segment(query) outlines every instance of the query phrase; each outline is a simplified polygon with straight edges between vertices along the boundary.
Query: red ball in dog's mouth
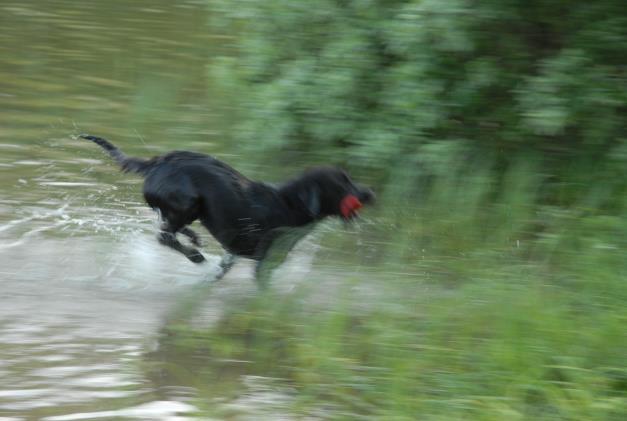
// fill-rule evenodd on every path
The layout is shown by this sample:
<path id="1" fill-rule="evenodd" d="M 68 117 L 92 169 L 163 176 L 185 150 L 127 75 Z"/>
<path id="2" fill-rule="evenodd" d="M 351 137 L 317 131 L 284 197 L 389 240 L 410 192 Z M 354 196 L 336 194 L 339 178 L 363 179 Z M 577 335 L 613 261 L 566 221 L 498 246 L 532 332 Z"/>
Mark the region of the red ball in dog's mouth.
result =
<path id="1" fill-rule="evenodd" d="M 350 195 L 345 196 L 340 203 L 340 210 L 343 217 L 347 220 L 354 218 L 358 216 L 357 210 L 364 206 L 359 199 L 354 195 L 348 194 Z"/>

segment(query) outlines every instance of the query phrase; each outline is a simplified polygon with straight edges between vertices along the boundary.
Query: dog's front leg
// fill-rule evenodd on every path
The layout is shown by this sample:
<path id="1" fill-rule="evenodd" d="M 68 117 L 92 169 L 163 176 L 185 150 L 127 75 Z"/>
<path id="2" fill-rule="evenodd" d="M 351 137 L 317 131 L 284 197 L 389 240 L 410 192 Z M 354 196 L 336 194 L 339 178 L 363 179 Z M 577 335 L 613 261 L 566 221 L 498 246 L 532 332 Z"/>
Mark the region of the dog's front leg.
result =
<path id="1" fill-rule="evenodd" d="M 257 285 L 260 290 L 265 290 L 269 283 L 271 279 L 272 273 L 282 262 L 277 263 L 276 261 L 272 261 L 272 259 L 268 259 L 264 258 L 264 259 L 257 262 L 255 268 L 255 281 Z"/>
<path id="2" fill-rule="evenodd" d="M 260 243 L 256 255 L 258 260 L 255 272 L 257 285 L 261 289 L 265 289 L 269 283 L 273 271 L 276 269 L 286 260 L 287 256 L 297 243 L 313 229 L 314 224 L 310 224 L 302 227 L 283 227 L 275 229 L 269 232 Z"/>

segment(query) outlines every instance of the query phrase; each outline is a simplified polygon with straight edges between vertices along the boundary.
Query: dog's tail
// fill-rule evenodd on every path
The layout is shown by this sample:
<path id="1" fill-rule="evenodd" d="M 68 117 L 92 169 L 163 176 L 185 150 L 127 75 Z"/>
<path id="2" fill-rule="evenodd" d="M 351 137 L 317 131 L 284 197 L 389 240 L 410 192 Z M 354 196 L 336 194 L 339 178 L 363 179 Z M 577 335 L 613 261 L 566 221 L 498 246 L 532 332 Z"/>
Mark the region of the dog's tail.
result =
<path id="1" fill-rule="evenodd" d="M 143 175 L 145 175 L 151 166 L 151 161 L 145 159 L 126 156 L 123 152 L 107 140 L 106 139 L 90 135 L 82 134 L 78 137 L 92 141 L 102 147 L 121 167 L 124 172 L 131 172 Z"/>

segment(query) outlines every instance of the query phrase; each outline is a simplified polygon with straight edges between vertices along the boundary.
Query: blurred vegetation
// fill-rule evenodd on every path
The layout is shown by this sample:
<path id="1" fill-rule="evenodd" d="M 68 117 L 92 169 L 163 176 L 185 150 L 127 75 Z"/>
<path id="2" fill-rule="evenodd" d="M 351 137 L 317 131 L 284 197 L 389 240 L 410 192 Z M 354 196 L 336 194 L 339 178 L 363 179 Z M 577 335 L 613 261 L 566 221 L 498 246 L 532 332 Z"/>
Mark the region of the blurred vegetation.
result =
<path id="1" fill-rule="evenodd" d="M 302 286 L 288 297 L 267 294 L 242 302 L 228 302 L 228 313 L 217 326 L 209 329 L 191 328 L 187 325 L 172 326 L 156 358 L 165 361 L 197 361 L 188 372 L 179 365 L 166 367 L 167 374 L 205 391 L 200 405 L 213 415 L 228 418 L 229 412 L 215 405 L 215 396 L 246 394 L 235 381 L 242 374 L 284 379 L 290 387 L 284 393 L 291 397 L 288 410 L 301 416 L 320 414 L 326 419 L 459 419 L 500 420 L 509 419 L 620 420 L 627 414 L 625 354 L 625 320 L 623 285 L 616 278 L 598 292 L 589 284 L 579 293 L 565 285 L 551 285 L 548 279 L 527 266 L 511 266 L 473 279 L 454 291 L 432 288 L 417 288 L 416 283 L 382 276 L 375 283 L 361 277 L 344 279 L 345 287 L 337 290 L 326 288 L 325 303 L 310 303 L 315 287 Z M 278 404 L 268 412 L 286 411 Z M 364 294 L 363 288 L 369 288 L 372 295 Z M 618 291 L 618 296 L 605 294 Z"/>
<path id="2" fill-rule="evenodd" d="M 582 193 L 579 185 L 588 181 L 591 170 L 605 181 L 623 173 L 626 158 L 625 125 L 627 92 L 625 66 L 627 14 L 623 2 L 608 0 L 588 4 L 572 1 L 485 1 L 480 4 L 463 0 L 437 1 L 328 1 L 298 2 L 276 0 L 247 2 L 232 12 L 228 2 L 211 2 L 223 6 L 217 21 L 239 26 L 237 53 L 216 69 L 216 77 L 238 93 L 243 114 L 235 140 L 252 148 L 288 155 L 289 151 L 320 153 L 351 165 L 379 171 L 375 180 L 399 184 L 397 171 L 402 171 L 407 186 L 419 187 L 418 179 L 435 171 L 453 155 L 470 163 L 483 158 L 491 158 L 498 178 L 523 155 L 534 154 L 542 166 L 538 172 L 552 184 L 562 188 L 551 197 L 561 204 L 572 203 Z M 599 169 L 599 160 L 607 161 L 607 168 Z M 570 189 L 562 185 L 567 182 L 578 184 Z"/>
<path id="3" fill-rule="evenodd" d="M 214 67 L 212 76 L 238 97 L 239 124 L 231 133 L 236 148 L 254 150 L 259 160 L 292 162 L 300 160 L 340 163 L 378 187 L 382 211 L 389 222 L 403 225 L 400 230 L 385 230 L 395 255 L 402 254 L 410 264 L 418 257 L 411 250 L 441 248 L 446 255 L 483 249 L 511 251 L 515 247 L 519 254 L 557 262 L 561 255 L 602 247 L 612 251 L 624 246 L 627 162 L 627 77 L 624 58 L 627 52 L 627 10 L 622 1 L 606 0 L 587 4 L 573 1 L 449 1 L 340 1 L 318 0 L 309 3 L 278 0 L 245 2 L 235 11 L 227 2 L 211 1 L 216 22 L 238 30 L 233 54 Z"/>
<path id="4" fill-rule="evenodd" d="M 163 356 L 210 354 L 212 361 L 195 381 L 210 390 L 234 373 L 281 377 L 294 388 L 294 410 L 304 415 L 322 407 L 333 418 L 512 420 L 516 419 L 617 420 L 627 417 L 627 309 L 627 258 L 627 66 L 627 9 L 623 0 L 580 1 L 343 0 L 248 0 L 233 8 L 229 1 L 210 1 L 215 24 L 237 31 L 229 56 L 217 58 L 209 76 L 237 98 L 237 124 L 230 134 L 235 149 L 277 164 L 299 161 L 339 163 L 376 186 L 380 197 L 378 209 L 362 230 L 325 235 L 345 273 L 341 288 L 330 291 L 321 274 L 310 274 L 311 284 L 284 295 L 272 292 L 233 304 L 217 327 L 170 326 L 174 334 L 164 339 Z M 303 298 L 321 291 L 325 297 L 320 304 Z"/>
<path id="5" fill-rule="evenodd" d="M 282 179 L 306 165 L 335 163 L 347 167 L 357 180 L 374 185 L 380 202 L 352 229 L 330 224 L 318 227 L 316 269 L 289 293 L 278 287 L 251 297 L 231 296 L 221 321 L 210 327 L 195 325 L 194 314 L 213 287 L 203 284 L 180 303 L 186 313 L 166 326 L 159 348 L 146 362 L 156 364 L 155 388 L 180 385 L 200 387 L 199 406 L 221 419 L 236 417 L 217 403 L 250 393 L 241 383 L 241 375 L 261 376 L 287 400 L 271 395 L 268 420 L 280 413 L 334 419 L 627 420 L 627 129 L 627 6 L 624 0 L 571 1 L 563 0 L 309 0 L 227 0 L 78 2 L 51 0 L 3 3 L 0 74 L 1 124 L 0 184 L 7 198 L 0 219 L 9 221 L 32 211 L 14 204 L 83 203 L 87 193 L 104 213 L 112 209 L 125 224 L 141 199 L 136 179 L 120 174 L 114 164 L 87 166 L 84 159 L 102 159 L 102 152 L 87 143 L 68 141 L 68 133 L 87 131 L 109 137 L 130 154 L 147 155 L 175 148 L 212 152 L 257 179 Z M 122 189 L 72 192 L 67 185 L 48 186 L 47 180 L 66 182 L 105 180 Z"/>

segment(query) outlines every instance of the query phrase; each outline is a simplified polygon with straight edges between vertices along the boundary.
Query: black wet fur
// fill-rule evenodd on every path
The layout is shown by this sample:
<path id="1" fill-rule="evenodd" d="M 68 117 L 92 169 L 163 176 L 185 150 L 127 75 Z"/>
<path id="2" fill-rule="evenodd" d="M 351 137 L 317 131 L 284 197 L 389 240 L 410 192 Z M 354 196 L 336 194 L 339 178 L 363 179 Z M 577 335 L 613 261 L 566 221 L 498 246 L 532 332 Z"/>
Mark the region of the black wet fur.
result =
<path id="1" fill-rule="evenodd" d="M 374 194 L 370 189 L 355 184 L 344 170 L 333 167 L 319 167 L 308 170 L 299 176 L 278 186 L 250 180 L 228 165 L 208 155 L 184 151 L 176 151 L 149 159 L 128 157 L 106 139 L 88 135 L 79 136 L 94 142 L 107 151 L 125 171 L 140 174 L 145 178 L 143 190 L 144 197 L 149 206 L 160 213 L 163 223 L 158 237 L 159 242 L 180 252 L 197 264 L 205 260 L 197 249 L 181 244 L 175 236 L 179 232 L 189 237 L 198 246 L 198 235 L 187 226 L 198 219 L 202 224 L 230 254 L 262 261 L 276 239 L 291 228 L 303 227 L 329 216 L 341 216 L 340 203 L 346 195 L 355 195 L 364 205 L 374 202 Z"/>

